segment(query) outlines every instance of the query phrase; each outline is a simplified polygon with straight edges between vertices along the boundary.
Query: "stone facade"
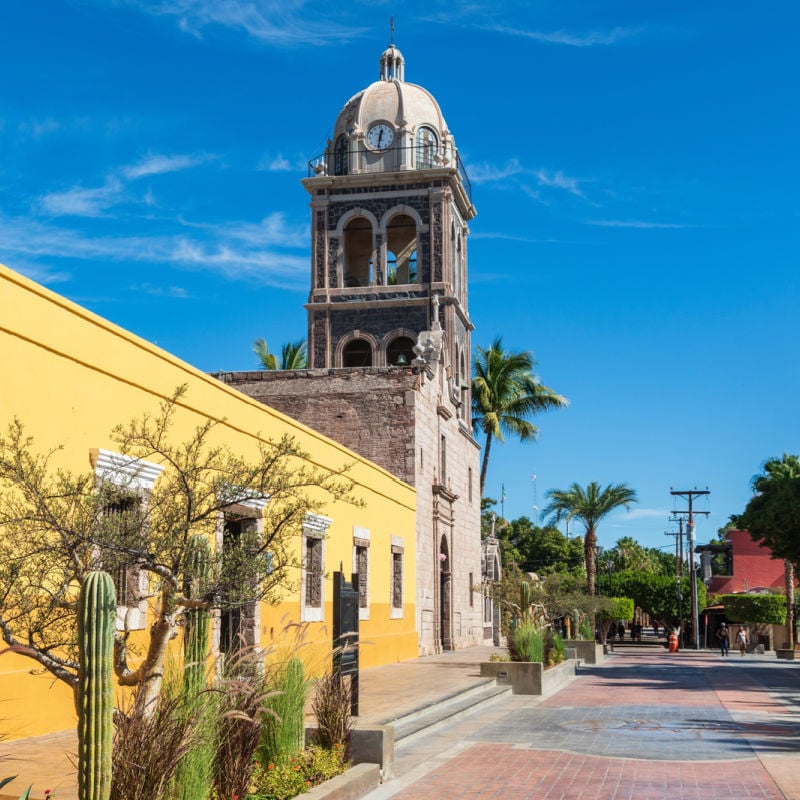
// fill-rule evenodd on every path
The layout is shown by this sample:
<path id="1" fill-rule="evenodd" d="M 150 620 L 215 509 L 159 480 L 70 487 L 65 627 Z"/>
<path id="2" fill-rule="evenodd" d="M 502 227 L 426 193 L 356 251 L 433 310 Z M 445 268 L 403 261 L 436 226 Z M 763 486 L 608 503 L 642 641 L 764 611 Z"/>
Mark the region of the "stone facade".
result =
<path id="1" fill-rule="evenodd" d="M 214 374 L 219 380 L 350 447 L 417 489 L 416 621 L 421 655 L 483 643 L 483 601 L 478 587 L 481 581 L 480 501 L 478 485 L 479 448 L 451 400 L 442 372 L 428 369 L 376 367 L 361 369 L 309 370 L 286 372 L 231 372 Z"/>

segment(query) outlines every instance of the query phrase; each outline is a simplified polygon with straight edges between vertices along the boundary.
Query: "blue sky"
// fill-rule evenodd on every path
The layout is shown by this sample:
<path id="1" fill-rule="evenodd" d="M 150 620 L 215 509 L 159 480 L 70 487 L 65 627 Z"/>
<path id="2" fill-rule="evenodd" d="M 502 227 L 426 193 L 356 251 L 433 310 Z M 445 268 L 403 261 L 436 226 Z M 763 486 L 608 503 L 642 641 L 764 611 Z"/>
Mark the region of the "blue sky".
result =
<path id="1" fill-rule="evenodd" d="M 235 0 L 43 0 L 4 3 L 0 9 L 0 261 L 205 370 L 255 368 L 252 342 L 262 336 L 273 346 L 303 337 L 309 270 L 307 194 L 300 183 L 308 161 L 323 150 L 341 105 L 378 76 L 378 57 L 389 41 L 389 16 L 396 16 L 396 42 L 406 58 L 406 79 L 426 87 L 437 97 L 470 175 L 478 214 L 470 226 L 470 306 L 479 346 L 501 333 L 508 348 L 534 350 L 541 381 L 569 397 L 571 408 L 539 417 L 540 441 L 532 445 L 507 444 L 493 449 L 487 493 L 497 498 L 506 485 L 505 516 L 531 515 L 548 490 L 576 482 L 629 483 L 641 498 L 632 513 L 614 515 L 598 531 L 601 545 L 629 534 L 648 546 L 669 547 L 670 488 L 710 487 L 709 519 L 698 519 L 698 541 L 705 541 L 748 501 L 750 480 L 766 457 L 798 451 L 797 319 L 800 315 L 798 97 L 800 7 L 790 2 L 569 2 L 326 2 Z"/>

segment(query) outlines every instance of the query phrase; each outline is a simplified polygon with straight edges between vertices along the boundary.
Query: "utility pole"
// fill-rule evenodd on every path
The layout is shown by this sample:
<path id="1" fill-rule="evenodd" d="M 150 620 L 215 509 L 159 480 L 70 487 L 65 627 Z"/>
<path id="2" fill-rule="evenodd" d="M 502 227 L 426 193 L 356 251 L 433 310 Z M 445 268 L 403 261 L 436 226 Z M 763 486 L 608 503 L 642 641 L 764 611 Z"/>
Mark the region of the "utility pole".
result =
<path id="1" fill-rule="evenodd" d="M 684 551 L 683 544 L 684 528 L 683 526 L 684 518 L 673 511 L 673 516 L 669 521 L 679 523 L 679 532 L 667 532 L 667 535 L 671 535 L 676 537 L 676 575 L 682 577 L 684 573 Z"/>
<path id="2" fill-rule="evenodd" d="M 708 516 L 710 512 L 706 511 L 694 511 L 693 502 L 696 497 L 710 494 L 708 488 L 701 490 L 696 489 L 690 490 L 671 490 L 670 495 L 682 497 L 687 500 L 688 509 L 674 512 L 675 515 L 686 515 L 687 523 L 688 551 L 690 570 L 690 578 L 692 609 L 692 632 L 695 650 L 699 650 L 699 619 L 695 564 L 694 563 L 695 535 L 694 514 L 700 514 Z"/>

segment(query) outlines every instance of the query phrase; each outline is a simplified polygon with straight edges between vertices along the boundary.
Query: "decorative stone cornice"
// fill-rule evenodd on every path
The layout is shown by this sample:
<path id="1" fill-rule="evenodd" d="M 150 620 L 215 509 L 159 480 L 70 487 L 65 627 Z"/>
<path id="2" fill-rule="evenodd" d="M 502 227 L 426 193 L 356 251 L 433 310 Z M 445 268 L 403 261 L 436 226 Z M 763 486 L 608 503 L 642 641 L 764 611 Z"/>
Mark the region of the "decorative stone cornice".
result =
<path id="1" fill-rule="evenodd" d="M 319 536 L 324 536 L 333 521 L 332 518 L 312 513 L 307 513 L 304 519 L 303 526 L 305 532 L 315 534 Z"/>
<path id="2" fill-rule="evenodd" d="M 164 469 L 165 466 L 100 448 L 90 449 L 90 461 L 97 477 L 112 484 L 138 490 L 151 490 L 155 481 Z"/>

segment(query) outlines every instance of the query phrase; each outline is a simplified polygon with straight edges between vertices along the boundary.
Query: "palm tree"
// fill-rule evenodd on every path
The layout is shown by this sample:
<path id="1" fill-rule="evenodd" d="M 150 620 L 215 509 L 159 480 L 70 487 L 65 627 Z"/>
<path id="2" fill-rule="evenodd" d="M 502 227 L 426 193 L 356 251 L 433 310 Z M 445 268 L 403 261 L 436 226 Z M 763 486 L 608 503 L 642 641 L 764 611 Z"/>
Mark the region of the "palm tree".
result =
<path id="1" fill-rule="evenodd" d="M 308 367 L 307 344 L 305 340 L 283 344 L 281 351 L 281 358 L 279 363 L 275 354 L 271 353 L 265 340 L 260 338 L 255 340 L 253 349 L 259 359 L 262 369 L 269 370 L 283 370 L 304 369 Z"/>
<path id="2" fill-rule="evenodd" d="M 504 434 L 514 435 L 522 441 L 535 440 L 539 429 L 528 419 L 534 414 L 551 408 L 568 406 L 568 400 L 551 389 L 539 383 L 532 371 L 536 363 L 531 352 L 512 353 L 503 349 L 501 337 L 497 337 L 488 349 L 479 347 L 473 361 L 472 400 L 473 429 L 486 435 L 480 477 L 481 498 L 484 494 L 491 445 L 494 438 L 504 441 Z"/>
<path id="3" fill-rule="evenodd" d="M 784 453 L 781 459 L 771 458 L 764 462 L 762 474 L 755 476 L 752 480 L 752 487 L 755 493 L 762 493 L 772 488 L 781 481 L 800 478 L 800 460 L 797 456 Z M 792 562 L 784 559 L 784 571 L 787 613 L 786 620 L 789 646 L 794 647 L 794 597 L 795 571 Z"/>
<path id="4" fill-rule="evenodd" d="M 598 482 L 592 482 L 585 488 L 574 482 L 568 490 L 551 490 L 547 492 L 548 504 L 542 512 L 544 516 L 549 516 L 552 523 L 556 523 L 564 519 L 576 519 L 585 526 L 584 547 L 584 557 L 587 575 L 587 591 L 589 595 L 595 595 L 595 552 L 597 544 L 596 530 L 598 523 L 612 511 L 621 507 L 629 508 L 630 504 L 637 502 L 636 491 L 624 484 L 609 485 L 602 489 Z"/>

